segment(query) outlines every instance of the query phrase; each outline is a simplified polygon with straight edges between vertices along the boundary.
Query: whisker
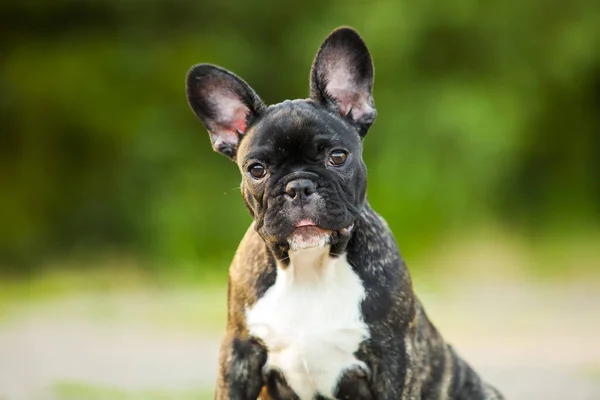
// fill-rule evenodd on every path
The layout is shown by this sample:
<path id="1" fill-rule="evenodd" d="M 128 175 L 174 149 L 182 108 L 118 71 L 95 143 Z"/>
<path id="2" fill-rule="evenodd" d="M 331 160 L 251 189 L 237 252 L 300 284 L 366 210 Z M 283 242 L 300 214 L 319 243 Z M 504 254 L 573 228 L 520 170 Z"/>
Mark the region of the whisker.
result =
<path id="1" fill-rule="evenodd" d="M 241 191 L 241 186 L 238 186 L 234 187 L 224 192 L 224 194 L 228 194 L 230 192 L 235 190 L 240 191 Z"/>

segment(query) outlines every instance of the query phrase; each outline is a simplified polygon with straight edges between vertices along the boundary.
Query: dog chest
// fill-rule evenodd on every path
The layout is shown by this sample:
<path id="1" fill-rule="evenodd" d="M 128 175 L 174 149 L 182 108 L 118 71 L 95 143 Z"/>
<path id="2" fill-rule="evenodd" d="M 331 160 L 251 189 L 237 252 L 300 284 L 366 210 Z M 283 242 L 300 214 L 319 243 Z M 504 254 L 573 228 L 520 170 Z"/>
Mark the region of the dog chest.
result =
<path id="1" fill-rule="evenodd" d="M 301 258 L 295 257 L 287 268 L 278 268 L 276 282 L 253 307 L 247 310 L 247 323 L 251 335 L 262 340 L 268 350 L 266 370 L 276 369 L 283 373 L 287 382 L 301 399 L 312 399 L 316 393 L 332 398 L 342 372 L 353 367 L 367 368 L 354 355 L 361 342 L 367 338 L 368 331 L 360 313 L 360 306 L 365 294 L 363 285 L 348 263 L 345 256 L 337 258 L 313 259 L 310 254 Z"/>

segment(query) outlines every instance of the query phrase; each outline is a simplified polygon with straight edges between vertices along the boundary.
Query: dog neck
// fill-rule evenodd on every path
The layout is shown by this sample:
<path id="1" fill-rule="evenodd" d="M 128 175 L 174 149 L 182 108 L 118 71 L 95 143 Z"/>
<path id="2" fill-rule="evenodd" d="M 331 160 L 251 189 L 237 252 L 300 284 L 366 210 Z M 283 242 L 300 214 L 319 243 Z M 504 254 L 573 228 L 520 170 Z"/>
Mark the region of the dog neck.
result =
<path id="1" fill-rule="evenodd" d="M 331 268 L 332 262 L 333 261 L 329 254 L 330 250 L 330 246 L 326 246 L 309 248 L 295 251 L 288 252 L 290 261 L 287 266 L 277 266 L 281 269 L 285 269 L 287 274 L 293 279 L 295 283 L 304 284 L 316 283 L 324 279 Z"/>

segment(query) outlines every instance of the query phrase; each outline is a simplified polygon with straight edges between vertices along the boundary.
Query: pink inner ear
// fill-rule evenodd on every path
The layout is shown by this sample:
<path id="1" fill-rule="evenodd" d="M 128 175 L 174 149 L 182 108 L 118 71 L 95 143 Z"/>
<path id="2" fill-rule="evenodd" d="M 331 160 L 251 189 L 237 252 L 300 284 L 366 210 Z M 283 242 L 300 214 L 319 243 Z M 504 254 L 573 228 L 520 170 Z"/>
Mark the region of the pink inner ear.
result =
<path id="1" fill-rule="evenodd" d="M 240 101 L 239 97 L 233 93 L 227 91 L 225 92 L 217 92 L 212 93 L 211 102 L 216 105 L 216 114 L 215 119 L 217 124 L 227 130 L 235 132 L 238 131 L 245 133 L 246 127 L 246 117 L 249 110 L 244 103 Z"/>
<path id="2" fill-rule="evenodd" d="M 336 100 L 341 115 L 345 116 L 352 112 L 352 118 L 356 120 L 360 119 L 363 115 L 372 113 L 374 110 L 368 103 L 369 95 L 366 91 L 363 92 L 340 88 L 329 88 L 328 86 L 327 90 Z"/>
<path id="3" fill-rule="evenodd" d="M 326 87 L 327 92 L 336 100 L 341 115 L 345 116 L 352 112 L 352 117 L 355 121 L 359 119 L 364 115 L 375 111 L 369 104 L 369 100 L 370 94 L 368 89 L 354 83 L 354 78 L 344 60 L 339 60 L 328 70 L 329 81 Z"/>
<path id="4" fill-rule="evenodd" d="M 249 109 L 240 100 L 235 94 L 228 91 L 224 92 L 214 91 L 211 96 L 211 101 L 215 106 L 216 115 L 213 129 L 211 129 L 214 148 L 218 148 L 224 143 L 230 144 L 236 146 L 239 141 L 239 133 L 244 134 L 247 128 L 246 123 L 246 119 Z"/>
<path id="5" fill-rule="evenodd" d="M 234 119 L 232 124 L 233 128 L 236 133 L 238 132 L 245 133 L 246 131 L 247 125 L 246 127 L 247 108 L 244 107 L 244 110 L 240 110 L 237 114 L 235 119 Z"/>

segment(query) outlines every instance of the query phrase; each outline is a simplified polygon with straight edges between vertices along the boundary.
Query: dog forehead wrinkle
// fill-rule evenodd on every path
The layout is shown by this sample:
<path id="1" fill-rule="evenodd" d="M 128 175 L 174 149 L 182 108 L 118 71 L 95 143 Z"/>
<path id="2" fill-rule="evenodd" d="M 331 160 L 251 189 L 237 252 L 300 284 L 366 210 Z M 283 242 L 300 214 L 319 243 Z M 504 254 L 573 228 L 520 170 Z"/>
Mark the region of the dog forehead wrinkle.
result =
<path id="1" fill-rule="evenodd" d="M 347 124 L 339 117 L 332 115 L 329 111 L 323 110 L 306 101 L 289 101 L 270 107 L 268 112 L 253 127 L 251 136 L 247 142 L 251 142 L 253 147 L 261 147 L 266 148 L 270 146 L 270 150 L 277 149 L 282 159 L 287 159 L 290 153 L 300 157 L 305 151 L 312 152 L 316 156 L 321 149 L 317 146 L 348 147 L 352 149 L 360 149 L 360 137 L 354 128 Z"/>
<path id="2" fill-rule="evenodd" d="M 271 140 L 269 140 L 269 144 L 265 144 L 254 146 L 250 152 L 249 152 L 245 155 L 245 159 L 253 159 L 264 160 L 265 155 L 271 150 L 273 146 L 271 145 L 273 144 Z"/>

